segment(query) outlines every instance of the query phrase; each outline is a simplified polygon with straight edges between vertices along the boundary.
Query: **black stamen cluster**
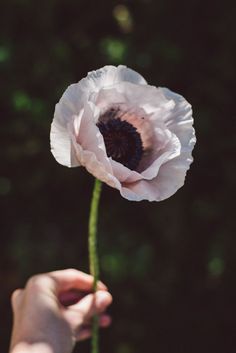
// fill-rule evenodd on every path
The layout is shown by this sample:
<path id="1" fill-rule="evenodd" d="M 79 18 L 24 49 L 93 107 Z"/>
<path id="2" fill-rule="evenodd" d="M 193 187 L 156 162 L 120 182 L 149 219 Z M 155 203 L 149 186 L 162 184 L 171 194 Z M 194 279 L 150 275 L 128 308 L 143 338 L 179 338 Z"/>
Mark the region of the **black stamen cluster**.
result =
<path id="1" fill-rule="evenodd" d="M 107 155 L 116 161 L 121 163 L 125 166 L 132 170 L 136 169 L 142 157 L 143 151 L 142 141 L 139 133 L 135 127 L 131 124 L 119 118 L 110 119 L 105 122 L 100 121 L 97 125 L 104 139 Z"/>

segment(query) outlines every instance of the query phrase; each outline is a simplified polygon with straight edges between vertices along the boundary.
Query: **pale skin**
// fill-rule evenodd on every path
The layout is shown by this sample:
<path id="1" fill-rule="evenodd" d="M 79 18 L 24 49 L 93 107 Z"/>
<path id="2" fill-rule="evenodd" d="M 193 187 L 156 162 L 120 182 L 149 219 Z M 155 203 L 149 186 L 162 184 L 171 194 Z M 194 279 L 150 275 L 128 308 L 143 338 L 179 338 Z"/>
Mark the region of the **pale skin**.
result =
<path id="1" fill-rule="evenodd" d="M 12 296 L 12 303 L 14 322 L 9 353 L 71 353 L 77 341 L 88 339 L 91 335 L 91 321 L 94 314 L 99 315 L 100 326 L 105 327 L 109 326 L 111 322 L 110 316 L 104 313 L 107 308 L 112 302 L 112 297 L 107 288 L 102 282 L 98 282 L 98 291 L 94 294 L 92 294 L 93 277 L 82 272 L 72 269 L 67 269 L 34 276 L 29 279 L 24 289 L 17 289 Z"/>

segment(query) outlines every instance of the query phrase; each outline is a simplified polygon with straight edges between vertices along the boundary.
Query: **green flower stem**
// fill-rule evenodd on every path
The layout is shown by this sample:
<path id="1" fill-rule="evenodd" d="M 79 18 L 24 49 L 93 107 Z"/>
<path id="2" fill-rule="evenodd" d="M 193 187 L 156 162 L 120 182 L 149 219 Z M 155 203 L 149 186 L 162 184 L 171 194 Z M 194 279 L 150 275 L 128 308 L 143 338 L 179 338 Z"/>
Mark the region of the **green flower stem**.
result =
<path id="1" fill-rule="evenodd" d="M 89 222 L 89 237 L 88 241 L 89 249 L 89 258 L 90 270 L 91 276 L 92 274 L 94 278 L 93 287 L 93 292 L 96 292 L 97 288 L 97 284 L 99 277 L 99 264 L 97 250 L 97 230 L 98 210 L 100 198 L 102 187 L 102 183 L 99 179 L 95 179 L 90 211 Z M 92 353 L 99 353 L 98 341 L 99 339 L 99 332 L 98 317 L 96 314 L 93 318 L 92 329 Z"/>

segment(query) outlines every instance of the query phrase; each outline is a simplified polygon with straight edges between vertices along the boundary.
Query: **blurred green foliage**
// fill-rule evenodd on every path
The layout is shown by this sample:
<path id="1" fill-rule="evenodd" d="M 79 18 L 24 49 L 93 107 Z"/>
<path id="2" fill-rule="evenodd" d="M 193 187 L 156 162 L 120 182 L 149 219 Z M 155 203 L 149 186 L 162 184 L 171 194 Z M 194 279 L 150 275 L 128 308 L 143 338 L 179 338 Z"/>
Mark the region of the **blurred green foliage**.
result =
<path id="1" fill-rule="evenodd" d="M 0 176 L 1 237 L 0 276 L 1 293 L 0 302 L 1 352 L 7 351 L 11 325 L 10 293 L 17 287 L 23 286 L 28 277 L 34 273 L 69 267 L 73 267 L 88 271 L 87 250 L 87 221 L 93 178 L 81 168 L 70 170 L 57 164 L 50 153 L 49 132 L 55 104 L 68 85 L 81 79 L 90 71 L 108 64 L 125 64 L 143 74 L 150 84 L 165 86 L 185 96 L 193 106 L 198 143 L 194 153 L 195 161 L 187 177 L 185 186 L 170 199 L 160 203 L 132 203 L 122 199 L 117 191 L 104 186 L 99 225 L 99 247 L 102 277 L 114 295 L 114 303 L 111 310 L 114 320 L 112 328 L 102 334 L 102 352 L 137 353 L 145 351 L 152 353 L 232 353 L 236 351 L 235 333 L 236 319 L 235 300 L 236 294 L 235 181 L 236 175 L 235 152 L 235 62 L 235 3 L 228 1 L 221 2 L 188 0 L 173 1 L 167 0 L 104 1 L 98 2 L 87 0 L 43 0 L 39 2 L 27 0 L 2 0 L 0 16 L 0 75 L 1 79 L 0 104 L 1 123 L 0 136 L 1 145 L 0 152 L 1 165 Z M 82 343 L 77 352 L 89 353 L 89 343 Z"/>

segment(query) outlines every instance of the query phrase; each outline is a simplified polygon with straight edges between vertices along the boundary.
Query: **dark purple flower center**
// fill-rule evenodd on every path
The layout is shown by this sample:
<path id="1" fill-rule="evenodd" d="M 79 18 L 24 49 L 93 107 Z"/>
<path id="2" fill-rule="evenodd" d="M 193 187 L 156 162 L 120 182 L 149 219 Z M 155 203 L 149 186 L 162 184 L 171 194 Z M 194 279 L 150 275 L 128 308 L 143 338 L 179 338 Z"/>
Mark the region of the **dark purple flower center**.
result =
<path id="1" fill-rule="evenodd" d="M 142 157 L 143 151 L 142 141 L 139 133 L 135 127 L 131 124 L 124 120 L 123 121 L 119 118 L 116 118 L 105 121 L 100 121 L 97 125 L 100 131 L 103 136 L 107 154 L 108 156 L 132 170 L 136 170 Z"/>

